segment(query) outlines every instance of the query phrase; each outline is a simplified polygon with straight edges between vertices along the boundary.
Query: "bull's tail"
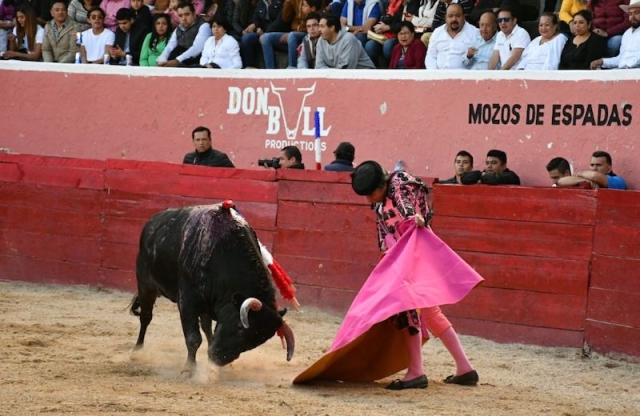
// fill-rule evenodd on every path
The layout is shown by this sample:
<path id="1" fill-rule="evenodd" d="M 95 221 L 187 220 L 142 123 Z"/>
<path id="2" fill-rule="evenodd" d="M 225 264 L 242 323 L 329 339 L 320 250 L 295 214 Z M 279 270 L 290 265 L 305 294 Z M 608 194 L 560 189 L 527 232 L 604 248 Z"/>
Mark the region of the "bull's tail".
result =
<path id="1" fill-rule="evenodd" d="M 136 293 L 133 298 L 132 301 L 129 306 L 130 313 L 135 316 L 140 316 L 141 312 L 141 306 L 138 293 Z"/>

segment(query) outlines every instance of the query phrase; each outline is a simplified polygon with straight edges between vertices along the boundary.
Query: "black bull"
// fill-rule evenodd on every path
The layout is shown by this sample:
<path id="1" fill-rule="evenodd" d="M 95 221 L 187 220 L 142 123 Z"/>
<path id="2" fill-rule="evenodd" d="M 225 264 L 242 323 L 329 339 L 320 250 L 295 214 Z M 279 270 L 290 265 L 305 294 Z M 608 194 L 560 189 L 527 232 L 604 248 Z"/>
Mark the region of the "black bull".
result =
<path id="1" fill-rule="evenodd" d="M 163 296 L 177 303 L 188 353 L 184 371 L 190 372 L 195 364 L 196 352 L 202 342 L 198 321 L 208 340 L 208 355 L 211 361 L 221 366 L 231 363 L 243 352 L 263 344 L 280 329 L 287 343 L 287 360 L 291 359 L 294 349 L 293 333 L 283 319 L 286 309 L 276 310 L 275 290 L 261 255 L 255 232 L 237 212 L 222 204 L 164 210 L 149 219 L 142 231 L 136 265 L 138 292 L 134 297 L 130 310 L 132 314 L 139 316 L 141 326 L 135 349 L 143 347 L 146 330 L 151 320 L 156 297 Z M 215 329 L 212 333 L 212 320 L 216 321 Z"/>

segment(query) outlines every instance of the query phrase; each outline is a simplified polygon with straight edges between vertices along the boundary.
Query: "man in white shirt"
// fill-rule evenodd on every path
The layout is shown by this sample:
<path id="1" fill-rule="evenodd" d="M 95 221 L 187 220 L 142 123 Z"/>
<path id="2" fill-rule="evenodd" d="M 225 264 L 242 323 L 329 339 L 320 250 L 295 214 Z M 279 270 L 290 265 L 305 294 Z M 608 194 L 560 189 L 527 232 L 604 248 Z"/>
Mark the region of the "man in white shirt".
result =
<path id="1" fill-rule="evenodd" d="M 478 33 L 478 29 L 472 25 L 466 23 L 462 6 L 457 3 L 451 3 L 448 7 L 446 13 L 446 24 L 435 29 L 429 41 L 429 45 L 425 59 L 425 65 L 428 70 L 443 69 L 467 69 L 463 63 L 469 48 L 472 44 L 473 40 Z"/>
<path id="2" fill-rule="evenodd" d="M 517 25 L 517 19 L 511 9 L 506 7 L 500 9 L 497 20 L 500 30 L 496 39 L 496 43 L 493 54 L 489 63 L 488 69 L 492 70 L 497 68 L 499 63 L 502 70 L 515 70 L 522 56 L 524 50 L 531 41 L 528 31 Z"/>
<path id="3" fill-rule="evenodd" d="M 591 69 L 606 68 L 614 68 L 623 69 L 636 68 L 640 67 L 640 0 L 632 0 L 629 5 L 620 5 L 621 9 L 628 13 L 631 27 L 625 31 L 622 37 L 620 53 L 614 57 L 595 60 L 591 63 Z"/>
<path id="4" fill-rule="evenodd" d="M 201 16 L 196 16 L 194 7 L 192 3 L 181 2 L 177 9 L 180 24 L 172 34 L 165 49 L 156 62 L 158 66 L 169 67 L 183 66 L 184 67 L 200 67 L 199 63 L 204 46 L 208 38 L 212 36 L 211 26 L 203 20 Z"/>
<path id="5" fill-rule="evenodd" d="M 115 34 L 104 26 L 105 12 L 99 7 L 93 7 L 88 11 L 87 16 L 91 25 L 91 28 L 83 32 L 81 36 L 82 41 L 80 49 L 82 63 L 104 64 L 104 55 L 109 53 L 110 47 L 115 43 Z"/>

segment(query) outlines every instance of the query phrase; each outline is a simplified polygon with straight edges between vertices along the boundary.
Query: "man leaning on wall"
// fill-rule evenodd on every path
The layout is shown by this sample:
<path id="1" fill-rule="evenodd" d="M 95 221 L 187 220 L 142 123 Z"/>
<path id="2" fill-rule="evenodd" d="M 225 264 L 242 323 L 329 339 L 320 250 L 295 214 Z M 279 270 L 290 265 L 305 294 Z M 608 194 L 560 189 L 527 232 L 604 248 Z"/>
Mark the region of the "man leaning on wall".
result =
<path id="1" fill-rule="evenodd" d="M 487 154 L 485 164 L 485 168 L 482 172 L 477 170 L 463 173 L 461 176 L 461 183 L 466 185 L 480 183 L 490 185 L 520 185 L 520 180 L 517 174 L 507 168 L 507 156 L 505 152 L 500 150 L 492 149 Z"/>
<path id="2" fill-rule="evenodd" d="M 592 188 L 605 188 L 623 190 L 627 189 L 626 183 L 622 177 L 616 175 L 612 169 L 612 159 L 609 153 L 602 151 L 597 151 L 592 154 L 590 165 L 590 169 L 582 171 L 576 172 L 575 175 L 561 178 L 557 181 L 557 186 L 562 187 L 568 187 L 583 184 L 590 184 Z"/>

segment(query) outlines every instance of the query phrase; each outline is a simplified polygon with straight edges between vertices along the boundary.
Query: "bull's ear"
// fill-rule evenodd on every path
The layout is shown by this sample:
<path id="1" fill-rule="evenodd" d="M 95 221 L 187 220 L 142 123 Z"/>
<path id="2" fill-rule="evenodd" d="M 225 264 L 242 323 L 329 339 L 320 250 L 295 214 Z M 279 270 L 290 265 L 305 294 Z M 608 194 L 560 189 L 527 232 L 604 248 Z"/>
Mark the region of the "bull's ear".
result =
<path id="1" fill-rule="evenodd" d="M 243 303 L 246 298 L 247 300 L 247 296 L 245 296 L 240 293 L 237 292 L 232 295 L 232 301 L 233 305 L 239 308 L 242 303 Z"/>
<path id="2" fill-rule="evenodd" d="M 287 308 L 284 308 L 280 310 L 279 309 L 278 313 L 282 318 L 287 312 Z"/>

